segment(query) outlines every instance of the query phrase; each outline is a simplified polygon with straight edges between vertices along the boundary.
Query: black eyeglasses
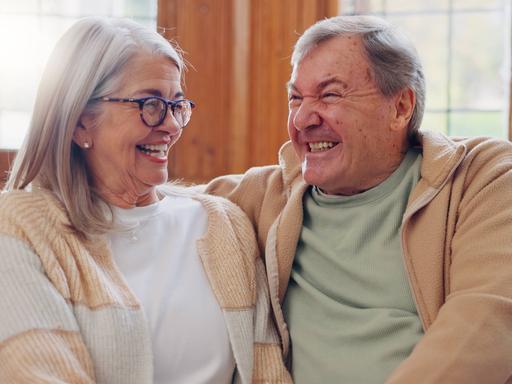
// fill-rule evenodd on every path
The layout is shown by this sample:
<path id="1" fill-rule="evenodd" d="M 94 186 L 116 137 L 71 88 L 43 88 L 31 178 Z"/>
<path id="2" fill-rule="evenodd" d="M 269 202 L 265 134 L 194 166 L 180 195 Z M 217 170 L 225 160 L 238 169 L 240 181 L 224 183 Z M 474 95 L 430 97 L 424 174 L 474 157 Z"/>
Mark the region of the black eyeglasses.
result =
<path id="1" fill-rule="evenodd" d="M 148 96 L 150 97 L 138 98 L 116 98 L 104 97 L 93 99 L 94 101 L 117 102 L 130 102 L 137 103 L 141 112 L 140 117 L 144 124 L 151 128 L 154 128 L 161 125 L 167 116 L 168 108 L 169 106 L 175 119 L 181 127 L 179 128 L 184 128 L 190 120 L 192 114 L 192 110 L 195 106 L 194 102 L 186 99 L 176 100 L 168 100 L 164 98 L 156 96 Z"/>

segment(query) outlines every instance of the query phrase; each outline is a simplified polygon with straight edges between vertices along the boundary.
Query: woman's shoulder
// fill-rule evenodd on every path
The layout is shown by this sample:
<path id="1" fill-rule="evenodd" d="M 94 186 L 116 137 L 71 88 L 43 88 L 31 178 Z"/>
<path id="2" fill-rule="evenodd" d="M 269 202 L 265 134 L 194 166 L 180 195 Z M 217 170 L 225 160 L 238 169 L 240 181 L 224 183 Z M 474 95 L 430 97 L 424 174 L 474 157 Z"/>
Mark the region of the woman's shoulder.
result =
<path id="1" fill-rule="evenodd" d="M 199 189 L 193 186 L 184 186 L 173 184 L 165 186 L 163 194 L 189 199 L 196 201 L 201 204 L 208 217 L 209 227 L 213 228 L 217 231 L 223 232 L 230 228 L 238 233 L 243 232 L 253 232 L 252 226 L 247 216 L 240 207 L 229 200 L 223 197 L 206 194 Z"/>
<path id="2" fill-rule="evenodd" d="M 38 189 L 31 191 L 17 190 L 0 193 L 0 222 L 4 223 L 8 222 L 13 224 L 24 225 L 39 225 L 43 223 L 63 221 L 67 221 L 66 216 L 62 207 L 57 198 L 49 191 Z"/>

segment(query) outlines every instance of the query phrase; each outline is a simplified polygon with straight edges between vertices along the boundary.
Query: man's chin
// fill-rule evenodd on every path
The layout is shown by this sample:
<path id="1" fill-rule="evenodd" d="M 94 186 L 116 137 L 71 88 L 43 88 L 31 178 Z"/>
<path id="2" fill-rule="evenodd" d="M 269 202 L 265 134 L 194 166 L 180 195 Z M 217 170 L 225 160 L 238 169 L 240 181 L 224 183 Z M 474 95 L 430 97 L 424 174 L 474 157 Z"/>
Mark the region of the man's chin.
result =
<path id="1" fill-rule="evenodd" d="M 302 172 L 303 178 L 306 184 L 313 186 L 316 186 L 322 189 L 325 185 L 325 181 L 324 179 L 319 173 L 316 169 L 306 168 L 303 167 Z"/>

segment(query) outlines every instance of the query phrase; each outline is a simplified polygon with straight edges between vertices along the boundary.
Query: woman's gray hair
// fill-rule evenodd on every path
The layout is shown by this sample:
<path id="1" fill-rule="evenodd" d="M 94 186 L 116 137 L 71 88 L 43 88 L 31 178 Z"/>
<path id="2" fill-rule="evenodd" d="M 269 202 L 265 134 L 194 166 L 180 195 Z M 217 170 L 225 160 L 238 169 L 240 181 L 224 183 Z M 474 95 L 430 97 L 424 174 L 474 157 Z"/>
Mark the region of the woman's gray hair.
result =
<path id="1" fill-rule="evenodd" d="M 108 206 L 90 185 L 90 180 L 82 150 L 73 140 L 73 135 L 81 117 L 85 113 L 97 119 L 101 116 L 101 103 L 93 102 L 93 99 L 109 95 L 120 89 L 123 71 L 128 62 L 142 52 L 166 57 L 183 73 L 185 65 L 181 55 L 166 39 L 156 32 L 130 20 L 101 17 L 90 17 L 79 20 L 61 37 L 50 57 L 40 83 L 28 132 L 15 160 L 5 190 L 42 188 L 52 191 L 66 209 L 73 230 L 86 239 L 112 228 L 112 213 Z"/>
<path id="2" fill-rule="evenodd" d="M 361 36 L 363 46 L 377 85 L 383 96 L 391 96 L 405 88 L 409 88 L 415 93 L 416 103 L 409 123 L 408 130 L 409 139 L 414 141 L 416 134 L 420 127 L 425 107 L 425 81 L 422 66 L 416 50 L 410 40 L 397 29 L 382 19 L 370 16 L 338 16 L 320 21 L 308 28 L 298 40 L 294 48 L 291 60 L 291 64 L 294 69 L 313 49 L 323 42 L 340 36 L 355 35 Z"/>

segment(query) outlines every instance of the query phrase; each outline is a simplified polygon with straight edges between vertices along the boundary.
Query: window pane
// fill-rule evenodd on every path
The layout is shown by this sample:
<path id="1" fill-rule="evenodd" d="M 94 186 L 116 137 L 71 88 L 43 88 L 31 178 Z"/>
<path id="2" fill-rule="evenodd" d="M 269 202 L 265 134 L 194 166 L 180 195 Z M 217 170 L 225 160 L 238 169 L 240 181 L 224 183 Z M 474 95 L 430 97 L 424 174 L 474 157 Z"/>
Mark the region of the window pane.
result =
<path id="1" fill-rule="evenodd" d="M 506 117 L 504 112 L 454 112 L 451 116 L 451 121 L 450 134 L 457 136 L 483 136 L 506 137 L 505 127 Z"/>
<path id="2" fill-rule="evenodd" d="M 400 0 L 364 1 L 348 1 L 340 0 L 339 4 L 345 4 L 345 9 L 357 8 L 354 4 L 359 4 L 360 13 L 375 13 L 387 19 L 392 23 L 401 27 L 414 43 L 424 66 L 427 87 L 426 106 L 423 128 L 445 131 L 449 133 L 471 135 L 480 134 L 508 137 L 508 124 L 511 72 L 511 0 L 412 0 L 405 2 Z M 447 114 L 453 110 L 457 112 L 447 121 Z M 477 123 L 484 124 L 479 128 L 475 127 Z"/>
<path id="3" fill-rule="evenodd" d="M 423 121 L 421 125 L 421 129 L 447 133 L 447 114 L 444 112 L 432 112 L 426 111 L 424 115 Z"/>
<path id="4" fill-rule="evenodd" d="M 27 129 L 39 81 L 45 64 L 55 44 L 62 34 L 80 17 L 92 15 L 100 15 L 129 17 L 151 28 L 156 28 L 157 0 L 20 0 L 8 1 L 0 0 L 0 42 L 3 52 L 9 52 L 9 55 L 3 55 L 0 61 L 0 127 L 0 148 L 18 148 Z"/>
<path id="5" fill-rule="evenodd" d="M 8 52 L 9 54 L 3 55 L 0 64 L 0 105 L 0 109 L 15 110 L 29 110 L 33 102 L 34 86 L 38 83 L 41 69 L 43 65 L 43 61 L 39 55 L 41 48 L 34 36 L 38 36 L 39 32 L 37 15 L 0 15 L 0 44 L 3 52 Z"/>
<path id="6" fill-rule="evenodd" d="M 400 0 L 386 0 L 386 12 L 391 14 L 395 12 L 418 12 L 447 10 L 449 2 L 446 0 L 431 0 L 427 1 L 423 0 L 410 0 L 406 1 Z"/>
<path id="7" fill-rule="evenodd" d="M 39 0 L 14 0 L 12 1 L 0 1 L 0 12 L 5 14 L 10 13 L 25 13 L 36 12 L 38 8 Z"/>
<path id="8" fill-rule="evenodd" d="M 469 13 L 453 14 L 453 52 L 451 98 L 452 108 L 503 109 L 508 81 L 505 53 L 505 21 L 502 14 L 495 12 L 485 12 L 481 13 Z M 483 38 L 483 36 L 492 36 L 493 38 Z"/>
<path id="9" fill-rule="evenodd" d="M 22 142 L 30 121 L 30 112 L 26 111 L 18 111 L 0 110 L 0 126 L 4 129 L 0 129 L 0 149 L 6 149 L 19 148 Z"/>
<path id="10" fill-rule="evenodd" d="M 384 9 L 384 2 L 387 0 L 338 0 L 338 9 L 340 10 L 340 14 L 350 14 L 373 13 L 382 13 Z"/>
<path id="11" fill-rule="evenodd" d="M 86 2 L 79 0 L 41 0 L 41 14 L 51 16 L 62 16 L 76 18 L 89 15 L 83 11 L 84 4 Z M 100 5 L 98 5 L 96 1 L 91 1 L 91 4 L 96 6 L 96 15 L 107 15 L 110 8 L 109 9 L 110 2 L 108 1 Z"/>
<path id="12" fill-rule="evenodd" d="M 447 44 L 448 36 L 448 16 L 445 14 L 432 14 L 430 15 L 390 16 L 386 18 L 392 23 L 402 28 L 405 33 L 413 42 L 417 50 L 423 65 L 426 79 L 426 109 L 442 109 L 446 108 L 447 102 L 447 62 L 448 48 Z M 434 24 L 437 28 L 431 28 Z"/>
<path id="13" fill-rule="evenodd" d="M 154 19 L 157 12 L 157 7 L 156 0 L 152 1 L 128 0 L 124 0 L 123 5 L 122 12 L 124 17 L 139 18 L 145 18 Z"/>
<path id="14" fill-rule="evenodd" d="M 457 11 L 458 10 L 482 10 L 499 9 L 503 9 L 506 5 L 505 3 L 510 0 L 453 0 L 453 9 Z"/>

